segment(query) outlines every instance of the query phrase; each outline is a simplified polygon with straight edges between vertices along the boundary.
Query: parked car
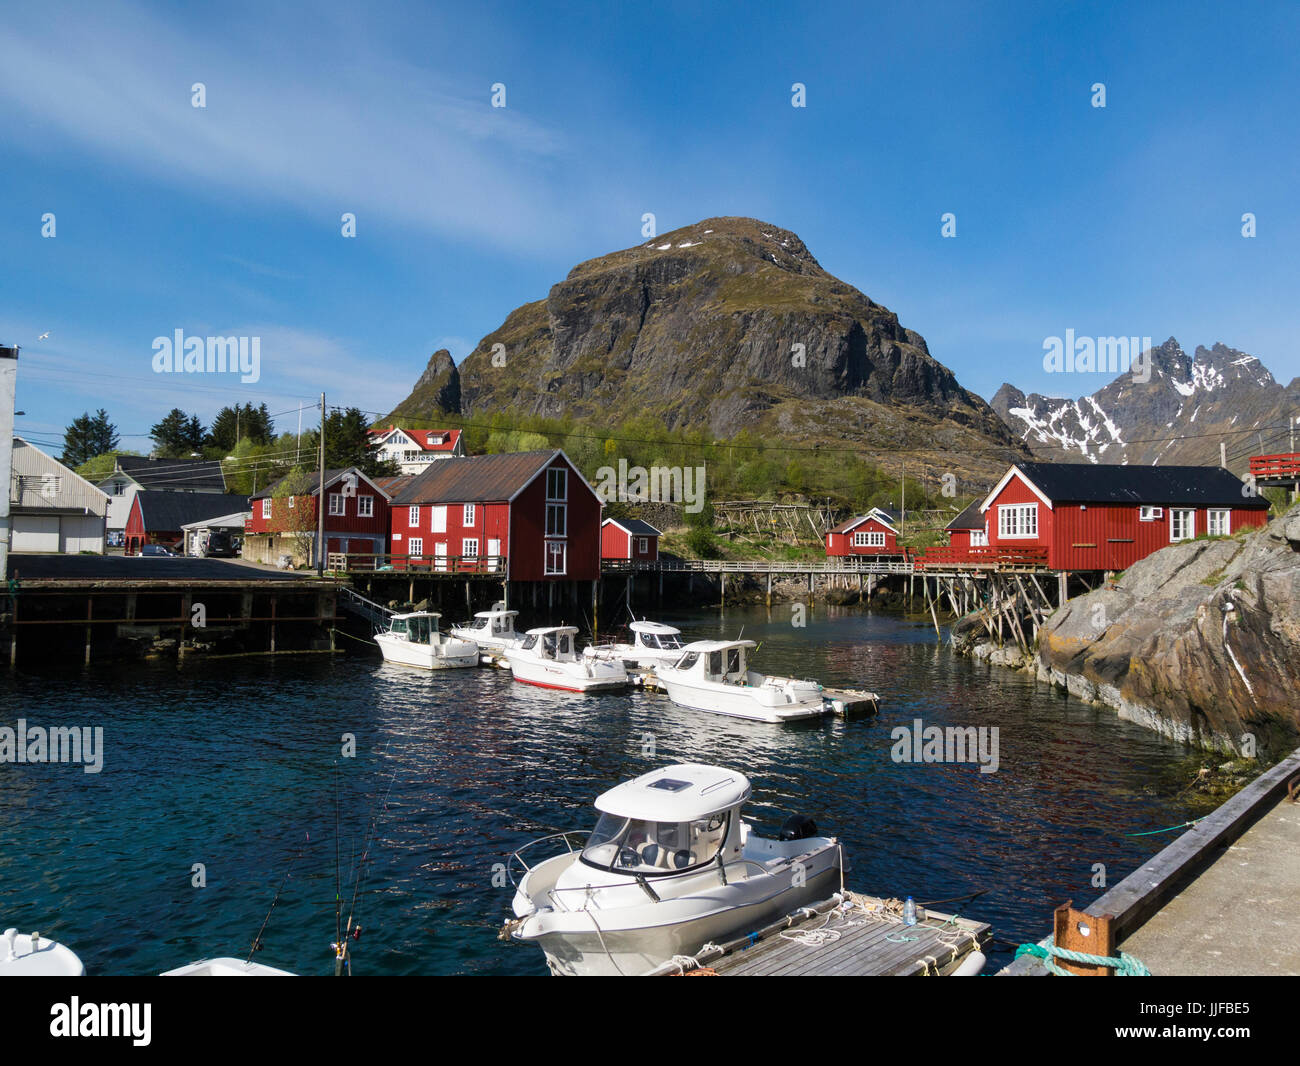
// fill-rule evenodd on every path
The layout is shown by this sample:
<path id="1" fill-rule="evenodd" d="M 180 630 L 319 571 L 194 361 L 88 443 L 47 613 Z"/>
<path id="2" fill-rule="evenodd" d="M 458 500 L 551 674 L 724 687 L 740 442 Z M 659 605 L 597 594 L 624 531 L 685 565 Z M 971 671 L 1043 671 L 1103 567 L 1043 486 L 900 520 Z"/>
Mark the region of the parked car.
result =
<path id="1" fill-rule="evenodd" d="M 162 545 L 145 545 L 140 548 L 139 557 L 178 557 L 178 553 L 169 548 Z"/>
<path id="2" fill-rule="evenodd" d="M 231 535 L 220 531 L 214 531 L 209 534 L 204 554 L 208 557 L 234 558 L 239 556 L 240 552 Z"/>

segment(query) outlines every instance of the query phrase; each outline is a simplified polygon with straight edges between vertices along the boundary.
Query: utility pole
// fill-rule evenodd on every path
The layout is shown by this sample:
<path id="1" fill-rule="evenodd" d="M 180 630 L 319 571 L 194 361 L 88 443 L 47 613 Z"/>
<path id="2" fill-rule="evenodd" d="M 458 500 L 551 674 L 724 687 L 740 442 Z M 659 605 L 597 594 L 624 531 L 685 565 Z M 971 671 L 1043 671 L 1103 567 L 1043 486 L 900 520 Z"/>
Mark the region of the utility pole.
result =
<path id="1" fill-rule="evenodd" d="M 0 346 L 0 475 L 3 479 L 0 489 L 0 583 L 7 581 L 7 563 L 10 545 L 10 494 L 12 490 L 12 458 L 17 366 L 19 347 L 15 346 Z"/>
<path id="2" fill-rule="evenodd" d="M 317 491 L 318 526 L 316 559 L 318 576 L 322 576 L 325 562 L 325 433 L 326 408 L 325 393 L 321 393 L 320 404 L 319 477 Z"/>

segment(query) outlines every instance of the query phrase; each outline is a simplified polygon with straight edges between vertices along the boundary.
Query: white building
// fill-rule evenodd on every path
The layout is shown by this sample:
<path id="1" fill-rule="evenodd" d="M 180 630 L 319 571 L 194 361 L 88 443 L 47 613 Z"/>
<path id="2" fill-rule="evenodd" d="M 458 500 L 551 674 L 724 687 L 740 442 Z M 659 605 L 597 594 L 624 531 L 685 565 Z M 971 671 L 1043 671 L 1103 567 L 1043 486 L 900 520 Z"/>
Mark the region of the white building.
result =
<path id="1" fill-rule="evenodd" d="M 398 463 L 402 473 L 409 475 L 417 474 L 429 468 L 430 464 L 438 460 L 464 456 L 461 430 L 409 430 L 394 426 L 383 429 L 373 429 L 369 431 L 371 448 L 380 459 L 390 459 Z"/>
<path id="2" fill-rule="evenodd" d="M 105 548 L 106 518 L 110 497 L 66 466 L 19 437 L 14 437 L 11 481 L 9 499 L 11 522 L 11 552 L 76 554 L 85 551 L 103 554 Z"/>

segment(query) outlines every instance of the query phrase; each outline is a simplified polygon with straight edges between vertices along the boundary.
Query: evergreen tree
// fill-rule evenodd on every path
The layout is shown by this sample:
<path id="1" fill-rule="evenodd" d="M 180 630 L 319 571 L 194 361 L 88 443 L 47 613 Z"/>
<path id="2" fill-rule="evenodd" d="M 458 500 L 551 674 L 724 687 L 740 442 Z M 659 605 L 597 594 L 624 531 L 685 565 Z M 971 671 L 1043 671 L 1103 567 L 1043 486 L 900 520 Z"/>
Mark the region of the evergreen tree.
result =
<path id="1" fill-rule="evenodd" d="M 64 449 L 61 460 L 64 464 L 74 468 L 101 454 L 113 451 L 119 443 L 116 427 L 109 421 L 105 409 L 100 409 L 93 417 L 87 412 L 66 428 Z"/>
<path id="2" fill-rule="evenodd" d="M 204 427 L 196 414 L 188 416 L 178 408 L 174 408 L 158 423 L 152 427 L 150 434 L 158 452 L 171 457 L 186 457 L 202 448 L 204 437 Z"/>

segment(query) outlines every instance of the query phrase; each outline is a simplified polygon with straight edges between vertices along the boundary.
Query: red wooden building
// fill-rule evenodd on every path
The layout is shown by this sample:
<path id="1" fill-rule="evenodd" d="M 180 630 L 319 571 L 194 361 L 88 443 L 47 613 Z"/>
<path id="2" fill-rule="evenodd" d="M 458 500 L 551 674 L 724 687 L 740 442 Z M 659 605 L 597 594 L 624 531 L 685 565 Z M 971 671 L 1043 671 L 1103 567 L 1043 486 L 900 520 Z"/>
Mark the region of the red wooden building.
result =
<path id="1" fill-rule="evenodd" d="M 398 490 L 391 501 L 390 554 L 395 566 L 457 571 L 498 572 L 511 581 L 596 580 L 600 577 L 601 500 L 563 452 L 557 450 L 477 456 L 436 463 Z"/>
<path id="2" fill-rule="evenodd" d="M 298 565 L 314 562 L 316 537 L 319 527 L 317 504 L 320 494 L 320 476 L 317 472 L 283 477 L 250 497 L 251 515 L 245 524 L 243 557 L 263 563 L 276 563 L 281 555 L 290 555 Z M 350 555 L 356 563 L 385 554 L 389 528 L 389 494 L 356 467 L 325 471 L 325 553 Z M 289 477 L 301 479 L 292 492 L 286 491 Z"/>
<path id="3" fill-rule="evenodd" d="M 976 500 L 969 505 L 944 527 L 949 536 L 949 547 L 959 552 L 968 552 L 972 548 L 988 547 L 988 535 L 986 519 L 981 509 L 982 501 Z"/>
<path id="4" fill-rule="evenodd" d="M 658 560 L 658 543 L 661 532 L 648 523 L 638 519 L 622 519 L 608 518 L 602 523 L 601 536 L 601 559 L 619 560 L 650 561 Z"/>
<path id="5" fill-rule="evenodd" d="M 1270 504 L 1228 471 L 1217 467 L 1161 466 L 1130 466 L 1023 462 L 1012 466 L 979 506 L 987 524 L 988 544 L 995 554 L 1006 549 L 1045 549 L 1049 569 L 1076 571 L 1119 571 L 1165 546 L 1205 534 L 1227 535 L 1266 524 Z"/>
<path id="6" fill-rule="evenodd" d="M 826 552 L 827 556 L 886 555 L 899 555 L 904 553 L 897 543 L 898 532 L 897 523 L 899 519 L 897 515 L 881 508 L 874 508 L 865 514 L 847 521 L 826 533 Z"/>
<path id="7" fill-rule="evenodd" d="M 249 497 L 226 494 L 179 492 L 158 489 L 152 491 L 135 493 L 124 529 L 124 555 L 136 555 L 144 545 L 161 545 L 183 551 L 184 541 L 183 527 L 187 524 L 246 510 Z"/>

